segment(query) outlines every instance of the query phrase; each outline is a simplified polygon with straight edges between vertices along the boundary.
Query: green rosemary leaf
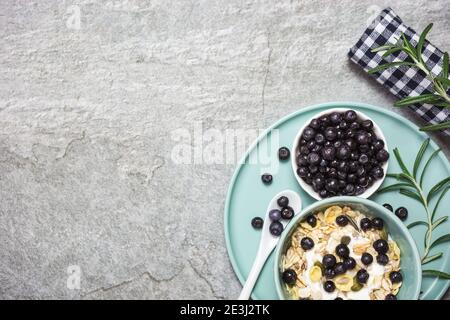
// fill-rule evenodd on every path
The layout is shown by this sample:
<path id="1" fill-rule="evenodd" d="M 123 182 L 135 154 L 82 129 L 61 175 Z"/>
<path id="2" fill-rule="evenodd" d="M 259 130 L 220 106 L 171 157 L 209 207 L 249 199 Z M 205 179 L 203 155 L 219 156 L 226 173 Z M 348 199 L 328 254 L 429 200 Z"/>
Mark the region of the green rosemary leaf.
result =
<path id="1" fill-rule="evenodd" d="M 389 44 L 387 45 L 380 46 L 371 50 L 371 52 L 376 53 L 376 52 L 388 50 L 394 47 L 396 47 L 396 45 Z"/>
<path id="2" fill-rule="evenodd" d="M 423 270 L 422 273 L 423 276 L 436 276 L 443 279 L 450 279 L 450 274 L 441 271 L 433 270 Z"/>
<path id="3" fill-rule="evenodd" d="M 439 100 L 441 101 L 434 102 L 433 105 L 439 107 L 446 108 L 450 108 L 450 103 L 449 103 L 446 101 L 445 101 Z"/>
<path id="4" fill-rule="evenodd" d="M 390 55 L 398 51 L 400 51 L 403 49 L 399 47 L 393 47 L 390 49 L 386 50 L 386 51 L 382 56 L 382 58 L 385 58 Z"/>
<path id="5" fill-rule="evenodd" d="M 411 66 L 415 66 L 415 64 L 413 63 L 408 62 L 404 61 L 400 61 L 396 62 L 392 62 L 381 65 L 378 66 L 368 71 L 369 74 L 373 74 L 377 72 L 382 71 L 389 68 L 399 66 L 406 65 Z"/>
<path id="6" fill-rule="evenodd" d="M 436 77 L 435 79 L 442 83 L 443 84 L 448 87 L 449 85 L 450 87 L 450 79 L 442 77 Z"/>
<path id="7" fill-rule="evenodd" d="M 408 54 L 411 58 L 418 59 L 416 53 L 416 51 L 414 47 L 408 40 L 405 35 L 406 34 L 402 34 L 404 48 L 403 48 L 406 53 L 408 53 Z"/>
<path id="8" fill-rule="evenodd" d="M 387 177 L 389 177 L 397 179 L 397 180 L 400 179 L 400 174 L 391 173 L 387 173 L 386 176 Z"/>
<path id="9" fill-rule="evenodd" d="M 399 152 L 398 148 L 395 148 L 393 151 L 399 165 L 405 175 L 410 176 L 412 176 L 411 175 L 408 170 L 403 161 Z"/>
<path id="10" fill-rule="evenodd" d="M 430 249 L 434 247 L 439 244 L 450 241 L 450 234 L 445 234 L 447 235 L 444 235 L 435 240 L 430 246 Z"/>
<path id="11" fill-rule="evenodd" d="M 406 226 L 408 227 L 406 228 L 410 229 L 416 226 L 421 225 L 428 226 L 428 224 L 424 221 L 417 221 L 412 223 Z"/>
<path id="12" fill-rule="evenodd" d="M 413 177 L 416 178 L 418 169 L 419 167 L 424 154 L 429 144 L 430 139 L 428 137 L 422 144 L 418 152 L 414 163 L 413 172 Z"/>
<path id="13" fill-rule="evenodd" d="M 425 40 L 427 35 L 431 29 L 433 25 L 433 23 L 430 23 L 424 30 L 420 36 L 418 43 L 416 47 L 416 53 L 420 61 L 422 61 L 422 58 L 421 58 L 423 46 Z"/>
<path id="14" fill-rule="evenodd" d="M 449 176 L 440 181 L 431 188 L 428 194 L 427 201 L 427 202 L 431 202 L 430 201 L 439 190 L 447 185 L 450 181 L 450 176 Z"/>
<path id="15" fill-rule="evenodd" d="M 359 232 L 360 230 L 357 224 L 350 216 L 346 215 L 350 223 L 355 229 L 355 230 Z"/>
<path id="16" fill-rule="evenodd" d="M 433 221 L 434 219 L 434 217 L 437 211 L 439 205 L 441 201 L 447 192 L 450 188 L 450 186 L 449 186 L 445 188 L 440 195 L 437 201 L 433 210 L 431 218 L 432 218 Z"/>
<path id="17" fill-rule="evenodd" d="M 404 183 L 398 183 L 396 184 L 395 184 L 379 188 L 377 192 L 380 193 L 391 191 L 395 191 L 405 187 L 410 187 L 410 184 Z"/>
<path id="18" fill-rule="evenodd" d="M 448 216 L 443 216 L 445 217 L 442 217 L 437 220 L 432 224 L 432 228 L 433 230 L 437 227 L 444 222 L 448 220 Z"/>
<path id="19" fill-rule="evenodd" d="M 428 103 L 432 104 L 437 101 L 441 99 L 440 96 L 433 94 L 424 94 L 419 96 L 411 97 L 407 97 L 394 103 L 394 106 L 398 107 L 407 106 L 418 103 Z"/>
<path id="20" fill-rule="evenodd" d="M 401 188 L 403 189 L 400 189 L 400 193 L 411 198 L 416 200 L 422 203 L 422 200 L 418 194 L 410 190 Z"/>
<path id="21" fill-rule="evenodd" d="M 432 256 L 429 256 L 422 260 L 422 265 L 426 264 L 439 258 L 442 257 L 443 253 L 441 252 Z"/>
<path id="22" fill-rule="evenodd" d="M 445 122 L 433 125 L 425 126 L 421 128 L 420 127 L 420 131 L 433 131 L 449 129 L 450 127 L 450 121 L 446 122 Z"/>
<path id="23" fill-rule="evenodd" d="M 443 64 L 442 77 L 444 78 L 448 78 L 449 74 L 449 56 L 448 52 L 445 52 L 444 55 L 443 60 Z"/>
<path id="24" fill-rule="evenodd" d="M 423 183 L 424 175 L 426 171 L 426 170 L 434 157 L 440 152 L 440 149 L 437 149 L 432 153 L 425 164 L 425 165 L 422 171 L 419 184 L 422 188 Z"/>

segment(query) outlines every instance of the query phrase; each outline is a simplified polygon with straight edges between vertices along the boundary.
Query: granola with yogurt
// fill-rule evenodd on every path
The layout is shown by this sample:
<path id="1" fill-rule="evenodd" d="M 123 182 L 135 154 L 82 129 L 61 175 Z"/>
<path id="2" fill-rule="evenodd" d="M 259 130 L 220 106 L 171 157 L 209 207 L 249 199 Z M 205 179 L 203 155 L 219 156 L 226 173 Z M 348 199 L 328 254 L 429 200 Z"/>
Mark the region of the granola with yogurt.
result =
<path id="1" fill-rule="evenodd" d="M 364 214 L 347 206 L 339 206 L 333 205 L 323 211 L 310 215 L 296 227 L 291 237 L 285 253 L 282 257 L 281 276 L 291 299 L 331 300 L 336 299 L 363 300 L 395 300 L 403 279 L 400 270 L 401 253 L 396 243 L 389 237 L 382 219 L 378 218 L 371 219 Z"/>

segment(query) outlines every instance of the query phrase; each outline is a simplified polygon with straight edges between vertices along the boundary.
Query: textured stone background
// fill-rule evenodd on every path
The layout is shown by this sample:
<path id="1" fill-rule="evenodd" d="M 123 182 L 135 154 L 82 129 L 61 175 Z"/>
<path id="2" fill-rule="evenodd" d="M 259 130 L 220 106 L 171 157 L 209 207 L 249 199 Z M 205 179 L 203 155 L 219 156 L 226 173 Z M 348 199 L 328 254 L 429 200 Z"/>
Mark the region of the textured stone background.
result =
<path id="1" fill-rule="evenodd" d="M 235 298 L 241 290 L 227 257 L 223 233 L 223 200 L 235 165 L 216 164 L 176 165 L 169 156 L 175 143 L 170 136 L 171 131 L 181 128 L 192 130 L 194 122 L 202 122 L 205 128 L 262 129 L 277 119 L 307 105 L 333 100 L 362 101 L 392 109 L 393 97 L 348 61 L 347 50 L 359 37 L 371 17 L 389 4 L 412 26 L 420 30 L 429 22 L 436 23 L 430 38 L 438 47 L 450 49 L 450 12 L 447 0 L 391 1 L 347 1 L 269 1 L 214 1 L 57 1 L 1 0 L 0 8 L 0 298 Z M 77 265 L 82 269 L 81 290 L 69 290 L 66 285 L 67 267 Z M 79 9 L 80 28 L 75 24 Z M 448 139 L 445 151 L 449 156 Z"/>

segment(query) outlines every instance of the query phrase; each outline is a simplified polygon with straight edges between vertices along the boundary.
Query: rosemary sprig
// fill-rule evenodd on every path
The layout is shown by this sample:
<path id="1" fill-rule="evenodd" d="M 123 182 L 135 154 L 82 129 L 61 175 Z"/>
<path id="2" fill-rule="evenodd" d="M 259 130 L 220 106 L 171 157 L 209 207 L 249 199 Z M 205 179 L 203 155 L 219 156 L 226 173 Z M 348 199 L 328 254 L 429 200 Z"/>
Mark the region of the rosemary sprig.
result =
<path id="1" fill-rule="evenodd" d="M 433 83 L 433 93 L 425 93 L 421 95 L 412 97 L 407 97 L 398 101 L 393 105 L 400 107 L 421 103 L 427 103 L 444 108 L 450 108 L 450 97 L 447 93 L 447 89 L 450 87 L 449 70 L 449 54 L 445 51 L 443 59 L 443 67 L 441 72 L 438 76 L 434 76 L 426 64 L 423 59 L 422 53 L 425 40 L 433 25 L 431 22 L 423 31 L 415 48 L 403 33 L 396 43 L 381 46 L 372 50 L 372 52 L 380 52 L 384 51 L 382 58 L 386 57 L 400 51 L 406 53 L 410 61 L 396 61 L 380 65 L 370 70 L 369 75 L 392 67 L 405 66 L 413 67 L 423 72 L 428 79 Z M 421 128 L 422 131 L 429 131 L 444 130 L 450 128 L 450 121 Z"/>
<path id="2" fill-rule="evenodd" d="M 394 178 L 400 182 L 380 188 L 378 192 L 398 191 L 402 194 L 420 202 L 425 209 L 426 217 L 426 221 L 417 221 L 410 224 L 407 228 L 412 228 L 418 226 L 426 226 L 426 232 L 424 242 L 424 251 L 421 260 L 423 265 L 440 258 L 444 254 L 440 252 L 433 254 L 431 252 L 434 247 L 441 243 L 450 242 L 450 233 L 433 240 L 433 231 L 444 222 L 448 220 L 448 216 L 435 219 L 437 211 L 442 200 L 450 188 L 450 176 L 445 178 L 437 183 L 426 192 L 423 186 L 423 180 L 426 171 L 433 159 L 440 150 L 434 151 L 428 158 L 420 174 L 419 170 L 430 140 L 426 139 L 422 144 L 417 154 L 412 170 L 409 171 L 396 147 L 393 152 L 402 172 L 393 174 L 387 174 L 388 177 Z M 429 205 L 436 196 L 437 198 L 433 208 Z M 429 272 L 431 275 L 433 272 Z M 450 275 L 445 276 L 450 277 Z"/>

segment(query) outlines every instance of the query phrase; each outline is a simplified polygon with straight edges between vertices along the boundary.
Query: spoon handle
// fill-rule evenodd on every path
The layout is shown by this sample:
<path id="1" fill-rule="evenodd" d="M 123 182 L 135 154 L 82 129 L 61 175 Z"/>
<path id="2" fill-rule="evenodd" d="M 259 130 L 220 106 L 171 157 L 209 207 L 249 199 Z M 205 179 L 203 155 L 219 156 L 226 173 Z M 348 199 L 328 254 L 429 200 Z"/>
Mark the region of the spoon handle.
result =
<path id="1" fill-rule="evenodd" d="M 249 299 L 257 280 L 264 265 L 269 255 L 273 249 L 272 250 L 268 250 L 265 252 L 259 251 L 256 257 L 250 272 L 244 285 L 240 295 L 239 294 L 238 300 L 247 300 Z"/>

